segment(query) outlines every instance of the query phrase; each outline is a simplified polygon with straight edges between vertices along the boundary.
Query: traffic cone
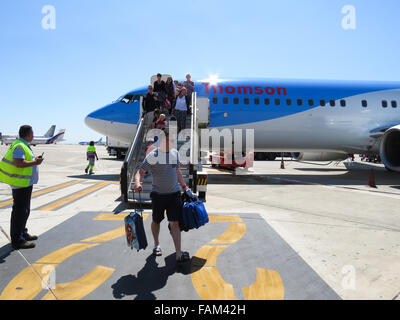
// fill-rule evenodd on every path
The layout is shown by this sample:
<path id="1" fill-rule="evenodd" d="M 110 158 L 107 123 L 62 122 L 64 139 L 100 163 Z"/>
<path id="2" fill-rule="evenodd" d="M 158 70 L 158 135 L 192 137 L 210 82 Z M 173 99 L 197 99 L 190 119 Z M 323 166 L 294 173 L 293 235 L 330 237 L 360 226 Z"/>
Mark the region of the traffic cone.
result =
<path id="1" fill-rule="evenodd" d="M 282 158 L 281 163 L 281 169 L 285 169 L 284 161 Z"/>
<path id="2" fill-rule="evenodd" d="M 372 169 L 371 168 L 370 175 L 369 179 L 368 184 L 370 187 L 377 188 L 375 181 L 374 170 Z"/>

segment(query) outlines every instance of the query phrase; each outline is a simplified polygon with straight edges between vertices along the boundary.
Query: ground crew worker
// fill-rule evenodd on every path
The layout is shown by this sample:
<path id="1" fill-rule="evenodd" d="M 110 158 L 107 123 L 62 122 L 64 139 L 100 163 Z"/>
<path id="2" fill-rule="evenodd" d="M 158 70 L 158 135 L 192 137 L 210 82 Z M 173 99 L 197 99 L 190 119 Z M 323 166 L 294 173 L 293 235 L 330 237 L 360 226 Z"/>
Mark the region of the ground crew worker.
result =
<path id="1" fill-rule="evenodd" d="M 182 208 L 181 197 L 181 187 L 184 191 L 188 190 L 179 167 L 179 151 L 172 147 L 174 137 L 169 138 L 169 129 L 163 129 L 164 134 L 160 134 L 160 146 L 149 152 L 135 176 L 135 193 L 143 190 L 141 182 L 147 170 L 151 172 L 153 177 L 153 188 L 151 193 L 152 205 L 152 220 L 151 228 L 154 240 L 154 245 L 153 254 L 159 257 L 162 253 L 159 241 L 160 224 L 164 217 L 164 212 L 166 211 L 174 244 L 176 251 L 176 259 L 179 264 L 190 260 L 189 253 L 181 251 L 181 231 L 179 225 L 179 220 Z"/>
<path id="2" fill-rule="evenodd" d="M 86 154 L 87 156 L 87 160 L 89 161 L 88 165 L 85 170 L 86 175 L 87 174 L 89 170 L 89 174 L 94 174 L 93 169 L 94 169 L 95 161 L 95 157 L 98 161 L 99 160 L 97 155 L 95 146 L 94 145 L 94 141 L 91 141 L 88 146 Z"/>
<path id="3" fill-rule="evenodd" d="M 31 242 L 39 238 L 29 234 L 26 226 L 30 213 L 30 204 L 33 185 L 38 183 L 38 170 L 37 166 L 43 162 L 43 156 L 35 157 L 30 147 L 30 142 L 32 142 L 34 136 L 33 131 L 31 126 L 25 125 L 20 127 L 19 132 L 19 138 L 10 147 L 8 151 L 0 163 L 0 181 L 10 185 L 12 189 L 13 201 L 10 228 L 11 244 L 14 249 L 26 249 L 35 247 L 35 243 Z"/>

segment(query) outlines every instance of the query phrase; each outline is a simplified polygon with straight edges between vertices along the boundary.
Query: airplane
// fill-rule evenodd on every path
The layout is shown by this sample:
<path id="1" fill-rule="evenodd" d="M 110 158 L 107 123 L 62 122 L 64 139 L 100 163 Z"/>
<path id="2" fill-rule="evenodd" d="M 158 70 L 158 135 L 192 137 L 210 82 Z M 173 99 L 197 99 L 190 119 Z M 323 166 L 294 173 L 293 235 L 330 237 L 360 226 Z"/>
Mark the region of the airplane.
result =
<path id="1" fill-rule="evenodd" d="M 94 141 L 94 144 L 97 145 L 105 145 L 104 141 L 103 143 L 102 140 L 102 136 L 98 141 Z M 79 145 L 89 145 L 90 143 L 91 142 L 84 141 L 83 142 L 79 142 Z"/>
<path id="2" fill-rule="evenodd" d="M 30 144 L 34 146 L 44 144 L 53 144 L 59 141 L 62 141 L 63 138 L 66 130 L 65 129 L 61 129 L 57 134 L 52 136 L 53 137 L 34 137 L 34 138 Z M 11 138 L 3 138 L 3 143 L 6 145 L 12 144 L 17 138 L 13 137 Z"/>
<path id="3" fill-rule="evenodd" d="M 254 152 L 292 152 L 295 159 L 301 161 L 325 161 L 344 160 L 351 154 L 380 154 L 382 162 L 389 171 L 400 172 L 400 82 L 317 80 L 281 79 L 219 79 L 215 76 L 205 80 L 195 81 L 195 90 L 198 99 L 207 98 L 209 102 L 209 129 L 254 129 Z M 147 91 L 147 85 L 129 92 L 116 101 L 90 113 L 85 119 L 86 125 L 96 131 L 128 143 L 132 140 L 141 111 L 140 99 Z"/>
<path id="4" fill-rule="evenodd" d="M 50 138 L 54 136 L 56 125 L 52 125 L 48 131 L 42 136 L 41 136 L 34 137 L 39 139 L 42 138 Z M 16 138 L 17 140 L 18 135 L 2 135 L 0 132 L 0 141 L 1 139 L 2 143 L 6 143 L 2 140 L 6 140 L 8 141 L 12 139 L 13 142 Z"/>

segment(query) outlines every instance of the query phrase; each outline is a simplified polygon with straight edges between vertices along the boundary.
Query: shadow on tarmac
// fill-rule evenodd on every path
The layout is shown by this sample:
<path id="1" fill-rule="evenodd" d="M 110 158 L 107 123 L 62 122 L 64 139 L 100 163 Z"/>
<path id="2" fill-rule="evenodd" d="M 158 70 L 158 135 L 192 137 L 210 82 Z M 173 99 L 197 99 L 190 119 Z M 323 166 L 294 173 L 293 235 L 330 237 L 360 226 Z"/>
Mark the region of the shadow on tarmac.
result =
<path id="1" fill-rule="evenodd" d="M 10 243 L 9 243 L 4 246 L 0 248 L 0 264 L 1 264 L 6 262 L 5 258 L 9 256 L 12 251 L 14 250 L 11 245 Z"/>
<path id="2" fill-rule="evenodd" d="M 101 160 L 111 161 L 122 162 L 125 160 L 123 159 L 119 159 L 115 157 L 116 158 L 111 158 L 111 157 L 109 158 L 98 158 Z"/>
<path id="3" fill-rule="evenodd" d="M 118 181 L 118 183 L 120 179 L 120 175 L 116 174 L 102 175 L 98 175 L 94 174 L 92 175 L 86 174 L 81 175 L 69 176 L 68 177 L 68 178 L 79 179 L 93 180 L 104 181 Z"/>
<path id="4" fill-rule="evenodd" d="M 126 210 L 132 210 L 141 208 L 142 209 L 152 209 L 152 207 L 151 203 L 145 203 L 140 206 L 139 205 L 137 202 L 130 201 L 126 203 L 122 201 L 122 197 L 120 197 L 116 199 L 115 202 L 121 202 L 116 206 L 118 207 L 114 208 L 112 212 L 115 214 L 118 214 Z"/>
<path id="5" fill-rule="evenodd" d="M 146 263 L 142 269 L 136 275 L 127 275 L 123 276 L 115 283 L 111 287 L 113 290 L 113 296 L 117 299 L 121 299 L 127 296 L 136 295 L 135 300 L 156 300 L 157 298 L 153 292 L 162 289 L 167 283 L 168 278 L 176 272 L 187 275 L 198 270 L 205 264 L 206 260 L 195 257 L 192 257 L 192 263 L 186 263 L 181 266 L 177 266 L 176 261 L 175 253 L 174 253 L 164 258 L 165 266 L 160 267 L 156 260 L 156 256 L 152 254 L 146 258 Z"/>
<path id="6" fill-rule="evenodd" d="M 368 185 L 371 169 L 374 169 L 374 173 L 377 185 L 384 185 L 394 187 L 400 185 L 400 174 L 393 172 L 389 172 L 382 168 L 365 165 L 363 169 L 356 168 L 347 170 L 335 168 L 291 168 L 305 173 L 303 174 L 287 174 L 284 169 L 281 174 L 260 174 L 240 175 L 234 176 L 221 173 L 209 173 L 207 183 L 210 184 L 226 184 L 249 185 L 274 185 L 278 184 L 283 185 L 299 185 L 313 183 L 329 185 Z M 310 173 L 315 171 L 315 175 Z"/>

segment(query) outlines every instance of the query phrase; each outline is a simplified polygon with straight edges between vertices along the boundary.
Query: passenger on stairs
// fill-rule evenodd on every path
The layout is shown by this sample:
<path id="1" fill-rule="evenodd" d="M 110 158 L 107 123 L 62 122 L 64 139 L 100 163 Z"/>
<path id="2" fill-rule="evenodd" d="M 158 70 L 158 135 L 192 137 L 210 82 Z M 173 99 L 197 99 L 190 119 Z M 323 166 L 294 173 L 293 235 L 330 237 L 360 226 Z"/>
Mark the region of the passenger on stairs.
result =
<path id="1" fill-rule="evenodd" d="M 143 100 L 142 109 L 143 107 L 143 114 L 147 117 L 146 126 L 150 128 L 152 121 L 154 117 L 154 110 L 156 109 L 156 105 L 157 99 L 153 91 L 153 88 L 150 84 L 148 87 L 148 93 L 145 94 Z"/>
<path id="2" fill-rule="evenodd" d="M 174 85 L 175 95 L 175 99 L 178 96 L 181 88 L 181 85 L 178 80 L 174 80 Z"/>
<path id="3" fill-rule="evenodd" d="M 174 83 L 172 79 L 172 77 L 168 77 L 165 88 L 166 88 L 166 103 L 165 105 L 169 112 L 170 115 L 172 110 L 171 107 L 173 105 L 175 98 L 175 91 L 176 91 Z"/>
<path id="4" fill-rule="evenodd" d="M 177 119 L 178 133 L 182 130 L 186 128 L 186 116 L 190 105 L 186 95 L 187 91 L 185 87 L 182 87 L 180 93 L 176 99 L 173 108 L 173 112 Z"/>
<path id="5" fill-rule="evenodd" d="M 166 118 L 165 114 L 161 114 L 157 122 L 156 123 L 156 128 L 159 129 L 165 129 L 167 127 L 168 123 L 165 119 L 166 119 Z"/>
<path id="6" fill-rule="evenodd" d="M 189 101 L 189 105 L 191 104 L 192 94 L 194 90 L 194 83 L 195 82 L 191 81 L 191 75 L 189 74 L 187 74 L 186 77 L 187 80 L 182 83 L 182 86 L 186 88 L 187 92 L 187 98 Z"/>
<path id="7" fill-rule="evenodd" d="M 160 134 L 160 143 L 159 147 L 153 150 L 148 154 L 135 175 L 135 184 L 134 188 L 135 192 L 143 191 L 142 180 L 147 170 L 152 173 L 152 191 L 150 195 L 152 202 L 152 220 L 151 228 L 154 241 L 153 255 L 159 256 L 162 254 L 159 240 L 160 224 L 163 219 L 166 212 L 170 227 L 170 233 L 173 239 L 176 252 L 176 259 L 178 263 L 190 261 L 189 253 L 181 251 L 181 231 L 179 225 L 179 220 L 181 213 L 182 206 L 181 197 L 181 187 L 184 192 L 188 189 L 185 183 L 180 169 L 179 154 L 178 150 L 173 147 L 175 140 L 174 136 L 169 137 L 169 129 L 164 129 L 164 134 Z"/>
<path id="8" fill-rule="evenodd" d="M 162 107 L 162 103 L 165 101 L 166 95 L 166 83 L 162 80 L 162 76 L 159 72 L 157 75 L 157 79 L 154 83 L 154 92 L 156 93 L 157 99 L 157 107 L 160 108 Z"/>
<path id="9" fill-rule="evenodd" d="M 152 126 L 151 126 L 153 129 L 156 128 L 156 124 L 159 119 L 160 113 L 159 109 L 155 109 L 154 112 L 154 117 L 152 122 Z"/>

